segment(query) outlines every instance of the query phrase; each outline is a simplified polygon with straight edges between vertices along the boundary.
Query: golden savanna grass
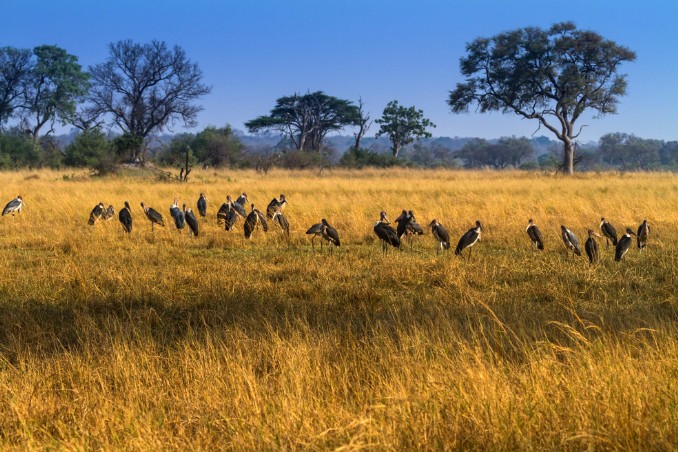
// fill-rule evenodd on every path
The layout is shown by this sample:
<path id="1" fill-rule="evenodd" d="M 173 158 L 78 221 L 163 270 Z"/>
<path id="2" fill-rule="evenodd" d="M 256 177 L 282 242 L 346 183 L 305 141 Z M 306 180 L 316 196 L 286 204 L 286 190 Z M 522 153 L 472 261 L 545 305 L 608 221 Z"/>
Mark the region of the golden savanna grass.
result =
<path id="1" fill-rule="evenodd" d="M 586 174 L 570 178 L 518 172 L 468 172 L 397 170 L 332 171 L 273 171 L 266 175 L 248 171 L 195 171 L 188 185 L 129 174 L 102 178 L 56 171 L 0 173 L 0 198 L 5 202 L 21 193 L 28 205 L 20 216 L 0 219 L 0 448 L 127 449 L 585 449 L 669 450 L 678 447 L 678 304 L 678 178 L 671 174 Z M 470 260 L 436 252 L 430 232 L 401 251 L 383 255 L 371 228 L 383 208 L 393 221 L 401 209 L 412 209 L 422 225 L 435 217 L 450 230 L 454 243 L 479 218 L 487 229 Z M 585 258 L 565 258 L 558 227 L 564 223 L 584 241 L 586 228 L 598 229 L 600 216 L 608 217 L 620 231 L 647 218 L 652 228 L 647 253 L 633 248 L 620 264 L 600 239 L 602 263 L 590 268 Z M 227 193 L 234 197 L 244 191 L 261 210 L 275 194 L 286 193 L 290 203 L 286 211 L 293 230 L 288 244 L 273 226 L 266 235 L 258 230 L 250 242 L 242 239 L 242 220 L 233 233 L 216 227 L 215 214 Z M 171 224 L 152 233 L 139 205 L 143 201 L 169 218 L 168 208 L 176 196 L 194 209 L 200 191 L 209 196 L 209 215 L 197 240 L 177 233 Z M 324 217 L 339 230 L 343 245 L 331 256 L 312 252 L 304 230 Z M 99 201 L 116 206 L 115 220 L 89 227 L 86 223 L 91 208 Z M 545 252 L 532 251 L 524 227 L 533 217 L 545 235 Z M 123 236 L 116 213 L 129 200 L 135 224 L 131 237 Z"/>

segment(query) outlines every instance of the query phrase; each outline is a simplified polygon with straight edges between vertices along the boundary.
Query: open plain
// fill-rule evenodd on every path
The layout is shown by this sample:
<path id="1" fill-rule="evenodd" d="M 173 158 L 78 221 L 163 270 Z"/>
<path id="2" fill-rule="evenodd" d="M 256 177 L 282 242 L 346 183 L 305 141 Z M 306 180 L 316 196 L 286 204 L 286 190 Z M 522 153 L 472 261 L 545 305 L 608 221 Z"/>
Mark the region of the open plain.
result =
<path id="1" fill-rule="evenodd" d="M 595 173 L 566 177 L 524 172 L 472 172 L 433 170 L 291 171 L 217 171 L 196 169 L 187 184 L 132 173 L 100 178 L 48 170 L 0 173 L 2 202 L 21 194 L 27 204 L 22 214 L 0 219 L 0 448 L 131 449 L 277 449 L 281 448 L 476 449 L 598 449 L 665 450 L 678 448 L 678 177 L 668 173 Z M 381 209 L 393 220 L 403 208 L 413 210 L 422 226 L 437 218 L 456 241 L 478 218 L 486 229 L 470 260 L 448 252 L 437 256 L 430 231 L 399 251 L 383 254 L 372 229 Z M 620 263 L 598 238 L 603 260 L 591 267 L 585 257 L 567 259 L 559 236 L 562 223 L 585 241 L 587 228 L 597 229 L 603 215 L 620 231 L 647 219 L 652 230 L 646 252 L 633 247 Z M 290 204 L 285 211 L 293 230 L 288 243 L 273 224 L 266 235 L 259 229 L 249 241 L 243 240 L 242 221 L 229 233 L 216 225 L 216 212 L 228 193 L 234 198 L 244 191 L 262 211 L 273 197 L 285 192 Z M 155 207 L 168 219 L 174 197 L 194 208 L 200 191 L 211 201 L 198 238 L 178 233 L 170 221 L 153 234 L 139 202 Z M 339 232 L 343 244 L 332 255 L 313 253 L 305 229 L 325 217 Z M 87 226 L 89 212 L 99 200 L 116 207 L 115 219 Z M 532 249 L 524 229 L 532 217 L 545 235 L 545 251 Z M 124 235 L 116 214 L 127 199 L 135 222 L 131 236 Z"/>

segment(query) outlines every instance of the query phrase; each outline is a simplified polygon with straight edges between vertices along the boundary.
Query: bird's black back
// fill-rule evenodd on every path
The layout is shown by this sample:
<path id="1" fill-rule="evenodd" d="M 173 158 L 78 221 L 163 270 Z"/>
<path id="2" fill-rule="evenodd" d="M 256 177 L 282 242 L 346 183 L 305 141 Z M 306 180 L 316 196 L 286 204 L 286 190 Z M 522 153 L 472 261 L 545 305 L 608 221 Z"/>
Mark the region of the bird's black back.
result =
<path id="1" fill-rule="evenodd" d="M 382 222 L 380 222 L 375 225 L 374 230 L 379 239 L 397 248 L 401 247 L 400 246 L 400 240 L 397 233 L 395 229 L 388 225 Z"/>
<path id="2" fill-rule="evenodd" d="M 596 263 L 599 259 L 598 248 L 597 243 L 593 237 L 589 237 L 585 243 L 585 250 L 588 257 L 591 263 Z"/>
<path id="3" fill-rule="evenodd" d="M 533 224 L 527 229 L 527 233 L 533 243 L 536 243 L 539 250 L 543 250 L 544 248 L 542 237 L 542 233 L 541 232 L 537 226 Z"/>
<path id="4" fill-rule="evenodd" d="M 620 261 L 629 249 L 631 245 L 632 241 L 630 235 L 623 235 L 618 241 L 615 250 L 615 261 Z"/>
<path id="5" fill-rule="evenodd" d="M 185 220 L 189 227 L 192 233 L 197 237 L 199 234 L 199 228 L 198 221 L 193 212 L 193 211 L 190 210 L 185 213 Z"/>
<path id="6" fill-rule="evenodd" d="M 119 220 L 123 226 L 125 232 L 130 233 L 132 232 L 132 228 L 133 222 L 131 214 L 128 208 L 127 209 L 126 207 L 119 211 Z"/>
<path id="7" fill-rule="evenodd" d="M 205 198 L 200 196 L 197 202 L 197 206 L 200 216 L 205 217 L 207 213 L 207 202 Z"/>

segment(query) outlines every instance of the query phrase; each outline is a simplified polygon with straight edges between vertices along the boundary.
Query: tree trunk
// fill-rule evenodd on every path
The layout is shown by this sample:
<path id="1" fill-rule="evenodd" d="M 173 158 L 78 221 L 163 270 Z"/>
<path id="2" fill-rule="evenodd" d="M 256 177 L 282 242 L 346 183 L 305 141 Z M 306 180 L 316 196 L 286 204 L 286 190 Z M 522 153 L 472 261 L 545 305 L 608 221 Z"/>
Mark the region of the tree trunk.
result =
<path id="1" fill-rule="evenodd" d="M 574 175 L 574 144 L 571 138 L 567 137 L 563 141 L 563 171 L 570 175 Z"/>
<path id="2" fill-rule="evenodd" d="M 393 143 L 393 154 L 394 158 L 398 158 L 399 151 L 400 149 L 400 145 L 395 143 Z"/>

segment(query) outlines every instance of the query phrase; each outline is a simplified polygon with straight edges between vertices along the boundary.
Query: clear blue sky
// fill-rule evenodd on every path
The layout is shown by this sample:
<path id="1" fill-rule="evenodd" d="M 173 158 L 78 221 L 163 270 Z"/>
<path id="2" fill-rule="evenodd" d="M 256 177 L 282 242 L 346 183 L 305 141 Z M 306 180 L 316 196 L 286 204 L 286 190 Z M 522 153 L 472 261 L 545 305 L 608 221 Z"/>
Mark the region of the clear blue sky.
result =
<path id="1" fill-rule="evenodd" d="M 211 94 L 202 100 L 204 110 L 199 117 L 200 126 L 229 124 L 243 130 L 243 122 L 270 111 L 276 98 L 296 92 L 322 90 L 333 96 L 355 100 L 361 95 L 374 119 L 380 116 L 386 103 L 396 98 L 403 105 L 416 105 L 438 126 L 433 135 L 494 137 L 533 134 L 537 124 L 508 114 L 451 114 L 445 102 L 448 93 L 461 80 L 458 65 L 467 41 L 527 25 L 547 27 L 556 22 L 571 20 L 637 52 L 637 62 L 625 64 L 621 71 L 628 74 L 628 95 L 623 98 L 617 115 L 596 119 L 586 117 L 582 141 L 596 140 L 606 132 L 624 132 L 647 138 L 678 140 L 678 2 L 629 0 L 507 1 L 468 0 L 456 1 L 345 0 L 341 1 L 305 0 L 244 0 L 240 1 L 170 0 L 3 0 L 0 45 L 29 48 L 41 44 L 59 45 L 79 58 L 84 67 L 106 60 L 108 43 L 124 39 L 145 42 L 156 39 L 180 45 L 204 72 L 205 82 L 213 87 Z"/>

